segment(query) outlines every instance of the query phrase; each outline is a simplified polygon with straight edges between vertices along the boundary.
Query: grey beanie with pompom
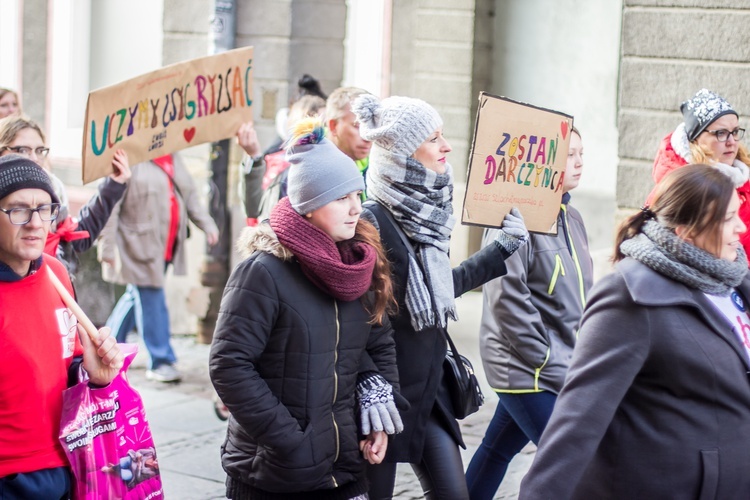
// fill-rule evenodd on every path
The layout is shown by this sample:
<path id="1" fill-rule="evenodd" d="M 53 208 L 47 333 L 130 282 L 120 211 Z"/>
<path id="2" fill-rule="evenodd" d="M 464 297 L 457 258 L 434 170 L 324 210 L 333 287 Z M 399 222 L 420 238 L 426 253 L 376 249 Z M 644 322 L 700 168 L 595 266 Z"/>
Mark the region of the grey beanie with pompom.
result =
<path id="1" fill-rule="evenodd" d="M 290 164 L 287 182 L 287 192 L 291 205 L 296 212 L 303 215 L 310 213 L 335 200 L 357 191 L 363 191 L 365 187 L 364 179 L 354 161 L 341 151 L 331 142 L 324 138 L 324 130 L 321 123 L 315 119 L 305 119 L 298 123 L 287 147 L 286 159 Z"/>
<path id="2" fill-rule="evenodd" d="M 360 134 L 363 139 L 374 142 L 378 146 L 390 152 L 407 156 L 411 156 L 430 135 L 443 125 L 443 121 L 438 112 L 430 105 L 421 99 L 399 96 L 392 96 L 381 100 L 370 94 L 365 94 L 358 97 L 353 103 L 351 108 L 360 125 Z"/>

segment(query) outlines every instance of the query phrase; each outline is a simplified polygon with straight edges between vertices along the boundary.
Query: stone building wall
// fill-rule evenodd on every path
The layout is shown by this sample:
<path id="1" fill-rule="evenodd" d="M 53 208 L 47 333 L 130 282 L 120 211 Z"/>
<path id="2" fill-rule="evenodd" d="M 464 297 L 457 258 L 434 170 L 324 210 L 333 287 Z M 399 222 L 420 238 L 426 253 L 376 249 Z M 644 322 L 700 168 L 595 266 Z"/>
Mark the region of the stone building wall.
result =
<path id="1" fill-rule="evenodd" d="M 641 206 L 652 187 L 651 168 L 660 140 L 682 121 L 679 105 L 701 88 L 709 88 L 727 98 L 741 116 L 740 125 L 746 128 L 750 125 L 746 117 L 750 114 L 750 0 L 623 0 L 623 10 L 618 121 L 619 135 L 619 163 L 617 185 L 617 201 L 621 216 Z"/>

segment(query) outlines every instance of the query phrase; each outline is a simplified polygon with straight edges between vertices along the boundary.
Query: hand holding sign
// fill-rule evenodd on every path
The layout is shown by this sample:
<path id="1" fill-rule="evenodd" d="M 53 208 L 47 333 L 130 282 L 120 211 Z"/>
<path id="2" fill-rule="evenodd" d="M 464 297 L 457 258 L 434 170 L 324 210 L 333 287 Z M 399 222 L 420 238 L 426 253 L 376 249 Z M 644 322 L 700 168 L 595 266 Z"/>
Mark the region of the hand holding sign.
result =
<path id="1" fill-rule="evenodd" d="M 110 176 L 114 181 L 123 184 L 127 183 L 130 179 L 132 175 L 129 164 L 127 153 L 121 149 L 115 151 L 112 162 L 114 172 Z"/>
<path id="2" fill-rule="evenodd" d="M 508 255 L 511 255 L 527 242 L 529 238 L 529 233 L 524 223 L 523 217 L 518 209 L 513 207 L 509 213 L 505 215 L 502 225 L 496 239 L 497 244 L 501 246 Z"/>
<path id="3" fill-rule="evenodd" d="M 472 145 L 462 219 L 462 223 L 493 227 L 500 227 L 506 214 L 510 213 L 511 207 L 518 207 L 530 232 L 556 233 L 556 222 L 562 196 L 563 180 L 572 123 L 571 116 L 483 93 L 481 93 L 474 138 Z"/>

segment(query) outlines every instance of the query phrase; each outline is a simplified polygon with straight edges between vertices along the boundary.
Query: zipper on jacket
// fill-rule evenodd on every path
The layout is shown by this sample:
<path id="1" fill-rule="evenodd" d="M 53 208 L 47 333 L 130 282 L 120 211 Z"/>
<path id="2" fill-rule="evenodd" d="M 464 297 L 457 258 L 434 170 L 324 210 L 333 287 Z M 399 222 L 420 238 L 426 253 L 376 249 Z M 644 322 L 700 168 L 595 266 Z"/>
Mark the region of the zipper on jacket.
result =
<path id="1" fill-rule="evenodd" d="M 546 353 L 545 359 L 541 366 L 535 369 L 534 380 L 534 391 L 537 392 L 539 391 L 539 387 L 538 383 L 541 372 L 546 365 L 549 360 L 551 351 L 550 347 L 548 347 Z"/>
<path id="2" fill-rule="evenodd" d="M 552 295 L 559 275 L 565 276 L 565 271 L 562 260 L 559 254 L 555 254 L 555 267 L 549 284 L 548 291 L 548 295 Z"/>
<path id="3" fill-rule="evenodd" d="M 585 291 L 583 276 L 582 271 L 577 254 L 573 240 L 572 233 L 568 239 L 570 243 L 571 252 L 576 268 L 578 277 L 580 298 L 582 307 L 585 308 L 586 304 Z M 563 203 L 562 208 L 566 228 L 569 233 L 570 231 L 570 227 L 568 223 L 567 216 L 567 208 Z"/>
<path id="4" fill-rule="evenodd" d="M 338 461 L 340 449 L 339 431 L 335 416 L 335 412 L 333 410 L 333 406 L 335 406 L 338 390 L 338 376 L 337 371 L 338 355 L 338 351 L 340 336 L 340 326 L 337 300 L 334 300 L 335 321 L 336 327 L 336 337 L 334 353 L 334 388 L 332 406 L 332 411 L 331 415 L 335 434 L 336 451 L 334 459 L 334 463 Z M 333 473 L 331 478 L 335 487 L 339 487 Z"/>

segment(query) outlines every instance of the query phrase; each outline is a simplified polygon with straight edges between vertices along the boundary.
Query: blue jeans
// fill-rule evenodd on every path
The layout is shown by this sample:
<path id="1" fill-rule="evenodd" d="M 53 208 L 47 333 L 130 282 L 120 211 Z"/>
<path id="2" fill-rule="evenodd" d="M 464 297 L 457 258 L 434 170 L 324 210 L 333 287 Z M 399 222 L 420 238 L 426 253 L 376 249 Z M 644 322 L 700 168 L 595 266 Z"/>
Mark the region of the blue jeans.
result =
<path id="1" fill-rule="evenodd" d="M 151 359 L 151 370 L 161 365 L 175 363 L 176 357 L 170 343 L 170 326 L 165 293 L 163 288 L 137 286 L 129 284 L 110 315 L 106 323 L 116 336 L 118 342 L 125 342 L 127 334 L 134 326 L 142 336 Z"/>
<path id="2" fill-rule="evenodd" d="M 467 469 L 466 476 L 471 500 L 493 499 L 503 479 L 510 461 L 531 441 L 537 444 L 553 410 L 557 395 L 551 392 L 544 392 L 518 394 L 498 393 L 499 401 L 494 415 L 488 427 L 482 442 L 473 457 Z"/>

